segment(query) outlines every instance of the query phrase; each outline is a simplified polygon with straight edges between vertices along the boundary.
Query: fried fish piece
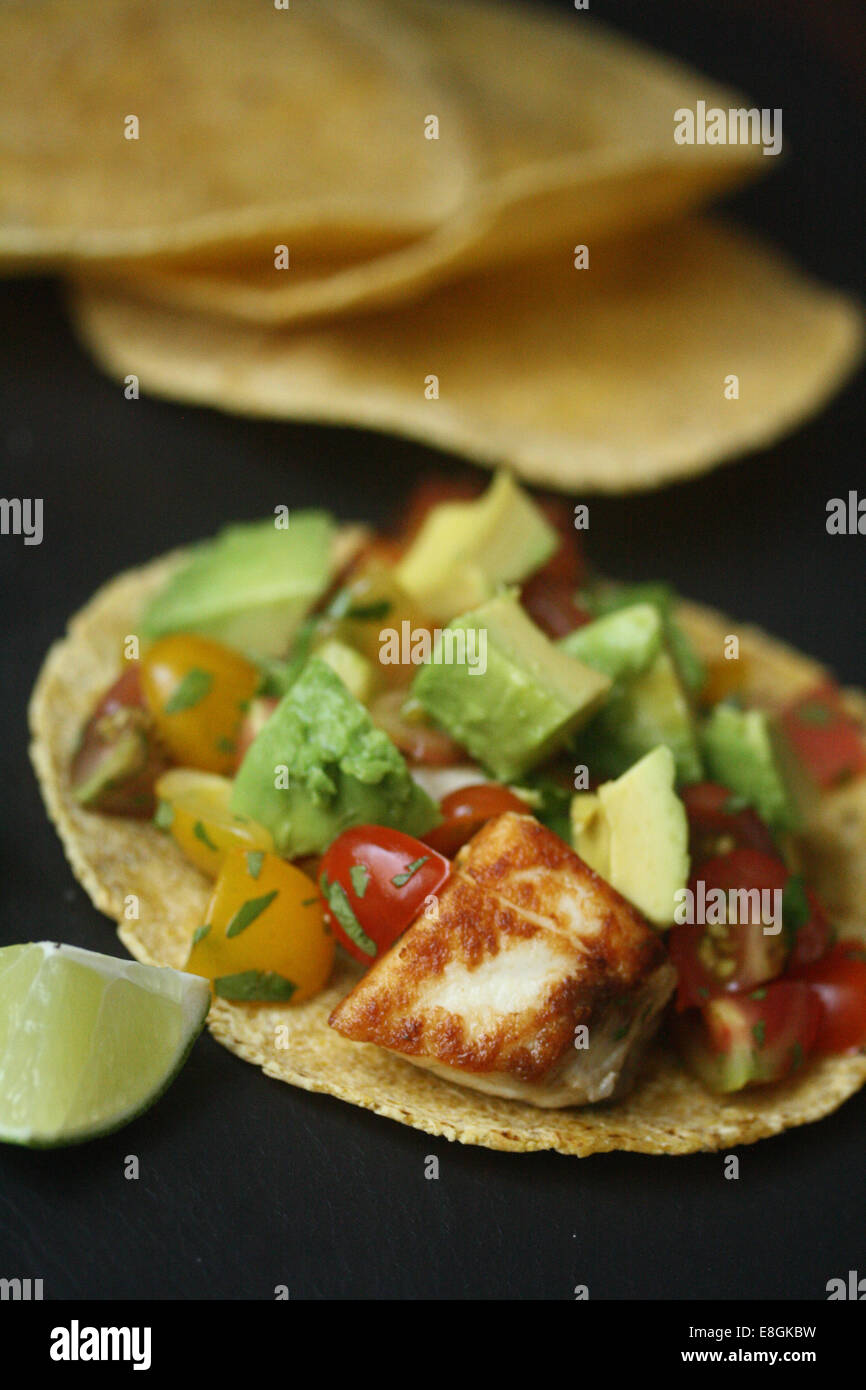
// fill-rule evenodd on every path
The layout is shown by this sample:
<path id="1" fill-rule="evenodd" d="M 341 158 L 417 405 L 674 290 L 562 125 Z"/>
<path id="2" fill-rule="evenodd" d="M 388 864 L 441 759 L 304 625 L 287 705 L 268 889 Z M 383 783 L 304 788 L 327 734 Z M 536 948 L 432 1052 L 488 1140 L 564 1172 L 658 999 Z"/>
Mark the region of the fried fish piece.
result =
<path id="1" fill-rule="evenodd" d="M 656 1028 L 677 979 L 659 937 L 636 910 L 594 872 L 564 842 L 529 815 L 508 812 L 487 823 L 465 847 L 438 899 L 438 914 L 425 911 L 332 1012 L 329 1023 L 347 1038 L 385 1047 L 447 1079 L 494 1094 L 551 1107 L 585 1104 L 622 1094 L 633 1079 L 640 1053 Z"/>

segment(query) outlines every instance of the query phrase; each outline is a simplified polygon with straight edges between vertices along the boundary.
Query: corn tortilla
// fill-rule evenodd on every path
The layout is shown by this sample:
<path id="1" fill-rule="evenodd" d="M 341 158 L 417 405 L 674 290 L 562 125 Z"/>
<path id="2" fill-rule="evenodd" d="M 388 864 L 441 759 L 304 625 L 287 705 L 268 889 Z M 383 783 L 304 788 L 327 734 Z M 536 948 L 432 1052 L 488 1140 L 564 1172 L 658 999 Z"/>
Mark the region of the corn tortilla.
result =
<path id="1" fill-rule="evenodd" d="M 473 163 L 449 97 L 432 79 L 425 56 L 408 31 L 370 29 L 362 7 L 335 4 L 332 0 L 295 0 L 288 10 L 241 0 L 212 0 L 205 6 L 172 0 L 9 0 L 0 7 L 0 42 L 5 76 L 0 89 L 0 260 L 15 268 L 117 259 L 212 256 L 266 237 L 297 249 L 335 239 L 348 248 L 384 237 L 422 235 L 460 208 L 473 183 Z M 424 116 L 441 109 L 445 129 L 439 143 L 423 139 Z M 126 135 L 130 116 L 138 119 L 137 139 Z"/>
<path id="2" fill-rule="evenodd" d="M 501 266 L 440 287 L 411 305 L 294 331 L 271 331 L 146 305 L 117 290 L 83 285 L 72 296 L 73 315 L 81 337 L 103 367 L 119 379 L 133 372 L 150 393 L 245 414 L 360 426 L 412 437 L 490 466 L 505 464 L 527 480 L 556 487 L 622 492 L 694 475 L 734 456 L 769 445 L 822 405 L 851 371 L 862 350 L 862 315 L 850 299 L 813 282 L 750 235 L 698 219 L 592 248 L 588 270 L 574 269 L 570 244 L 533 262 Z M 730 399 L 725 386 L 732 374 L 739 379 L 739 398 Z M 427 393 L 435 376 L 439 398 Z"/>
<path id="3" fill-rule="evenodd" d="M 348 1041 L 326 1026 L 329 1012 L 355 981 L 357 967 L 343 959 L 324 993 L 297 1007 L 214 1003 L 208 1024 L 217 1040 L 273 1077 L 306 1090 L 324 1092 L 436 1136 L 497 1149 L 523 1151 L 550 1149 L 580 1156 L 617 1149 L 662 1154 L 715 1150 L 753 1141 L 817 1119 L 833 1111 L 866 1081 L 866 1054 L 810 1061 L 792 1080 L 722 1098 L 713 1096 L 685 1072 L 665 1042 L 654 1043 L 634 1092 L 623 1101 L 589 1108 L 549 1111 L 481 1094 L 435 1078 L 383 1049 Z M 98 697 L 117 675 L 123 637 L 134 631 L 140 610 L 182 557 L 175 553 L 110 581 L 70 623 L 67 634 L 49 651 L 29 705 L 33 762 L 46 804 L 75 874 L 96 906 L 119 924 L 119 936 L 132 955 L 145 963 L 183 966 L 193 928 L 201 922 L 211 885 L 155 826 L 85 812 L 69 794 L 69 765 L 80 729 Z M 835 920 L 844 931 L 866 940 L 866 778 L 826 795 L 805 836 L 805 850 L 820 891 L 832 877 Z M 760 673 L 755 691 L 771 688 L 776 701 L 796 693 L 822 673 L 822 667 L 755 629 L 737 626 L 745 672 Z M 686 604 L 680 616 L 704 655 L 717 659 L 732 620 Z M 849 707 L 866 729 L 866 700 L 852 693 Z M 139 897 L 139 919 L 127 920 L 125 910 L 130 893 Z"/>
<path id="4" fill-rule="evenodd" d="M 219 265 L 119 265 L 110 274 L 144 300 L 258 324 L 288 323 L 391 302 L 468 269 L 524 257 L 577 237 L 584 243 L 671 217 L 769 169 L 757 145 L 681 146 L 673 142 L 673 112 L 704 99 L 709 106 L 741 107 L 744 98 L 582 17 L 556 18 L 519 6 L 408 0 L 368 0 L 363 16 L 371 31 L 412 37 L 429 58 L 440 90 L 452 97 L 452 113 L 433 104 L 443 143 L 455 135 L 449 127 L 456 111 L 461 142 L 472 152 L 476 183 L 464 206 L 430 233 L 392 254 L 369 255 L 346 267 L 337 262 L 313 277 L 305 273 L 305 248 L 300 249 L 289 274 L 274 268 L 272 245 Z"/>

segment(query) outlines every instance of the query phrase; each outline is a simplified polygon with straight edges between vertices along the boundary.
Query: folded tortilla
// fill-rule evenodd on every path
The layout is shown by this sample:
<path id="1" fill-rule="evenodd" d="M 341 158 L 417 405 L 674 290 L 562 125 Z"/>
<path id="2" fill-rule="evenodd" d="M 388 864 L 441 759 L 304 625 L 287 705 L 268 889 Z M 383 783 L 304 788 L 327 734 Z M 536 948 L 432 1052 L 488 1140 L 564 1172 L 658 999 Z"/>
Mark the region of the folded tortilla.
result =
<path id="1" fill-rule="evenodd" d="M 553 1112 L 479 1093 L 441 1080 L 374 1046 L 349 1042 L 327 1026 L 328 1014 L 358 978 L 358 967 L 340 955 L 326 991 L 300 1006 L 244 1005 L 215 1000 L 208 1023 L 217 1040 L 273 1077 L 307 1090 L 325 1092 L 433 1135 L 508 1151 L 555 1150 L 580 1156 L 616 1149 L 668 1154 L 719 1149 L 753 1141 L 828 1115 L 866 1081 L 866 1053 L 810 1061 L 788 1082 L 717 1097 L 686 1072 L 665 1041 L 654 1043 L 633 1093 L 619 1103 Z M 83 723 L 120 668 L 123 638 L 135 630 L 142 607 L 183 557 L 176 552 L 110 581 L 70 623 L 67 635 L 50 650 L 30 700 L 31 755 L 48 811 L 58 830 L 74 873 L 98 908 L 118 923 L 120 939 L 135 958 L 146 963 L 183 967 L 193 930 L 201 922 L 212 886 L 166 835 L 149 824 L 94 814 L 81 808 L 70 794 L 70 761 Z M 866 778 L 823 796 L 803 838 L 806 870 L 842 933 L 866 940 Z M 747 680 L 744 693 L 776 704 L 804 690 L 826 674 L 819 665 L 761 632 L 691 605 L 683 605 L 679 616 L 705 657 L 718 661 L 726 633 L 737 631 Z M 854 692 L 846 696 L 852 713 L 866 730 L 866 698 Z"/>
<path id="2" fill-rule="evenodd" d="M 623 492 L 702 472 L 726 459 L 771 444 L 822 405 L 853 369 L 862 348 L 862 316 L 851 300 L 814 282 L 754 237 L 699 220 L 655 229 L 652 234 L 590 246 L 588 269 L 575 269 L 571 239 L 537 260 L 498 266 L 432 290 L 426 297 L 385 312 L 340 319 L 302 331 L 263 329 L 149 305 L 114 287 L 82 286 L 73 298 L 77 330 L 102 366 L 120 381 L 133 372 L 144 391 L 248 415 L 361 426 L 408 436 L 487 465 L 505 464 L 525 479 L 559 488 Z"/>

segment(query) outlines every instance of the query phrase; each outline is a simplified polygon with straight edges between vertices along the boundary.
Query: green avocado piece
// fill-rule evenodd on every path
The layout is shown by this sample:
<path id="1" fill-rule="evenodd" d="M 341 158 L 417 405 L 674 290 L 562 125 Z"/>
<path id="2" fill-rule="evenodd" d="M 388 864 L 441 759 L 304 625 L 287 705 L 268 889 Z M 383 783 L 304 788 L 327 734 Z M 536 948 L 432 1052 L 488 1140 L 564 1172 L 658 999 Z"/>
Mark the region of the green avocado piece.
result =
<path id="1" fill-rule="evenodd" d="M 691 703 L 666 639 L 664 621 L 655 605 L 643 603 L 613 611 L 561 639 L 559 646 L 608 675 L 616 684 L 604 708 L 581 733 L 575 751 L 597 777 L 617 777 L 658 744 L 667 744 L 674 756 L 680 783 L 699 781 L 703 773 L 697 730 Z"/>
<path id="2" fill-rule="evenodd" d="M 419 671 L 411 690 L 426 711 L 500 781 L 512 782 L 547 757 L 601 706 L 612 685 L 607 677 L 562 651 L 528 618 L 514 591 L 505 591 L 467 614 L 454 619 L 443 633 L 430 661 Z"/>
<path id="3" fill-rule="evenodd" d="M 656 607 L 647 603 L 639 603 L 613 612 L 573 631 L 558 641 L 561 649 L 607 675 L 615 682 L 627 681 L 646 671 L 658 653 L 663 641 L 663 621 Z"/>
<path id="4" fill-rule="evenodd" d="M 574 847 L 582 858 L 658 927 L 665 928 L 673 924 L 677 892 L 686 886 L 689 871 L 688 824 L 685 809 L 674 788 L 676 771 L 673 753 L 663 744 L 646 755 L 618 779 L 602 784 L 595 793 L 576 794 L 572 803 L 572 830 Z"/>
<path id="5" fill-rule="evenodd" d="M 376 672 L 371 661 L 365 656 L 354 648 L 336 638 L 330 638 L 315 649 L 316 657 L 325 662 L 336 672 L 352 695 L 363 704 L 367 704 L 374 689 Z"/>
<path id="6" fill-rule="evenodd" d="M 312 656 L 251 745 L 236 776 L 231 801 L 232 812 L 252 818 L 271 831 L 278 853 L 290 858 L 323 852 L 341 831 L 352 825 L 368 822 L 397 828 L 419 837 L 440 820 L 439 808 L 412 779 L 404 760 L 390 739 L 372 723 L 368 713 L 327 662 Z"/>
<path id="7" fill-rule="evenodd" d="M 723 702 L 715 706 L 703 724 L 701 740 L 708 773 L 713 780 L 720 782 L 754 808 L 769 827 L 777 831 L 797 831 L 804 820 L 801 796 L 787 755 L 783 736 L 769 711 L 754 709 L 745 710 Z"/>
<path id="8" fill-rule="evenodd" d="M 499 472 L 482 497 L 471 501 L 444 502 L 430 509 L 416 537 L 395 568 L 395 579 L 425 613 L 442 622 L 481 604 L 492 595 L 500 584 L 520 582 L 542 566 L 558 546 L 557 533 L 527 492 L 523 491 L 507 472 Z"/>
<path id="9" fill-rule="evenodd" d="M 581 600 L 592 613 L 600 616 L 639 604 L 650 604 L 655 607 L 663 623 L 666 641 L 673 657 L 680 677 L 688 692 L 695 696 L 705 684 L 707 674 L 705 665 L 687 635 L 676 621 L 674 614 L 677 596 L 672 587 L 664 582 L 650 581 L 636 584 L 616 584 L 604 582 L 581 594 Z"/>
<path id="10" fill-rule="evenodd" d="M 324 591 L 331 577 L 335 525 L 328 513 L 312 510 L 291 513 L 287 529 L 277 528 L 274 518 L 228 526 L 212 539 L 195 547 L 191 559 L 176 572 L 145 609 L 140 630 L 147 641 L 179 631 L 199 633 L 256 657 L 283 656 L 309 608 Z"/>

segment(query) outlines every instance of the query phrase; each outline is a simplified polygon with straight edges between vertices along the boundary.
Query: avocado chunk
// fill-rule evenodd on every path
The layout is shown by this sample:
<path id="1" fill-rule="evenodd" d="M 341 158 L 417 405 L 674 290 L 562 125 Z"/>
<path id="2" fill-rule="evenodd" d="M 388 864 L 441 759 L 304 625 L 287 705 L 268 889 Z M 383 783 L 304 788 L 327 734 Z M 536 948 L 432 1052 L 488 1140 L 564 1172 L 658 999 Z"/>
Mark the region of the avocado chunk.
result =
<path id="1" fill-rule="evenodd" d="M 278 529 L 273 518 L 226 527 L 213 539 L 196 546 L 189 561 L 175 572 L 145 610 L 140 629 L 147 641 L 178 631 L 200 633 L 257 658 L 283 656 L 307 611 L 326 588 L 331 576 L 336 527 L 326 512 L 310 510 L 292 514 L 287 529 Z"/>
<path id="2" fill-rule="evenodd" d="M 646 671 L 660 650 L 663 640 L 663 623 L 657 608 L 650 604 L 640 603 L 613 612 L 573 631 L 559 641 L 560 647 L 571 655 L 609 676 L 613 682 L 626 682 Z"/>
<path id="3" fill-rule="evenodd" d="M 528 494 L 505 472 L 499 472 L 482 497 L 471 501 L 445 502 L 431 508 L 412 544 L 395 568 L 395 579 L 424 612 L 443 623 L 487 600 L 501 584 L 519 583 L 541 567 L 559 545 L 557 533 Z"/>
<path id="4" fill-rule="evenodd" d="M 562 651 L 525 614 L 514 591 L 505 591 L 467 614 L 454 619 L 439 639 L 430 662 L 421 668 L 411 690 L 425 710 L 484 767 L 501 781 L 513 782 L 532 766 L 543 761 L 601 706 L 611 687 L 610 679 Z"/>
<path id="5" fill-rule="evenodd" d="M 603 709 L 582 732 L 575 751 L 597 777 L 617 777 L 659 744 L 666 744 L 674 755 L 679 783 L 699 781 L 703 773 L 697 729 L 691 703 L 668 644 L 664 621 L 656 605 L 642 603 L 616 610 L 569 634 L 559 644 L 563 649 L 609 676 L 615 685 Z"/>
<path id="6" fill-rule="evenodd" d="M 669 747 L 661 745 L 646 755 L 619 779 L 601 785 L 596 794 L 577 794 L 572 803 L 573 845 L 580 856 L 659 928 L 669 927 L 674 919 L 676 893 L 686 886 L 689 871 L 688 824 L 685 809 L 675 790 L 675 762 Z"/>
<path id="7" fill-rule="evenodd" d="M 666 640 L 681 680 L 689 693 L 696 696 L 705 684 L 707 675 L 706 666 L 687 635 L 674 617 L 677 595 L 671 586 L 663 582 L 650 581 L 636 584 L 618 584 L 603 582 L 581 594 L 581 600 L 592 613 L 600 616 L 639 604 L 651 604 L 657 611 L 662 621 Z"/>
<path id="8" fill-rule="evenodd" d="M 336 638 L 329 638 L 315 650 L 315 656 L 330 666 L 341 679 L 352 695 L 363 704 L 367 704 L 375 688 L 376 672 L 370 660 L 354 648 Z"/>
<path id="9" fill-rule="evenodd" d="M 795 831 L 801 827 L 803 818 L 802 791 L 798 786 L 783 736 L 773 716 L 765 710 L 744 710 L 728 703 L 720 703 L 713 708 L 702 727 L 701 740 L 709 776 L 727 787 L 755 810 L 770 828 L 777 831 Z"/>
<path id="10" fill-rule="evenodd" d="M 440 820 L 439 808 L 412 779 L 404 760 L 390 739 L 372 723 L 368 713 L 327 663 L 312 656 L 250 746 L 235 779 L 230 808 L 234 813 L 250 817 L 271 830 L 278 853 L 290 858 L 323 852 L 344 828 L 366 822 L 399 828 L 418 837 Z"/>

